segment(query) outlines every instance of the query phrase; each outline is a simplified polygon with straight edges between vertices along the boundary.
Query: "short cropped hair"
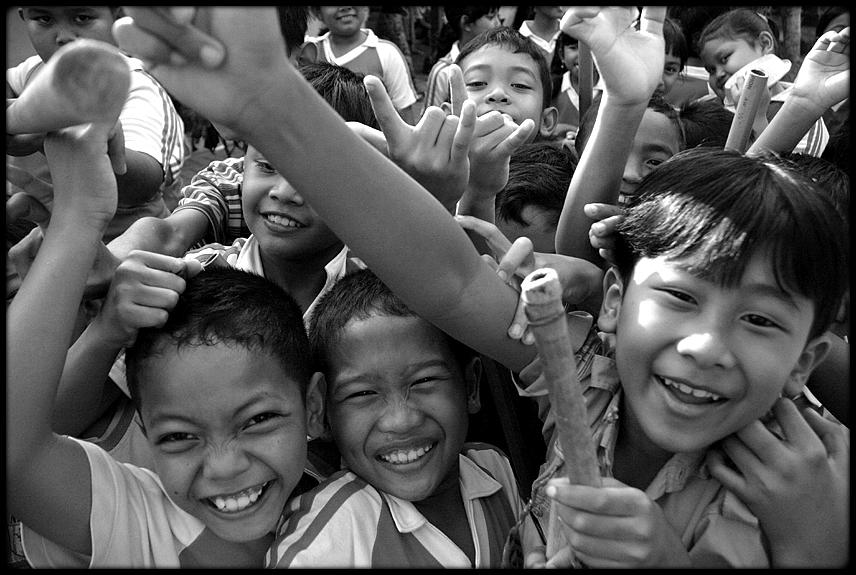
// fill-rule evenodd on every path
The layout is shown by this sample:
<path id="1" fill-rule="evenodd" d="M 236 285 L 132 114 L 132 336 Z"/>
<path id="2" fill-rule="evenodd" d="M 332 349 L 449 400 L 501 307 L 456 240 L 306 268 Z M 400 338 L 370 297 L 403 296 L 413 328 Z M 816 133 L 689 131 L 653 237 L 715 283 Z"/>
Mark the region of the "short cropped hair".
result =
<path id="1" fill-rule="evenodd" d="M 364 84 L 364 74 L 353 71 L 343 66 L 323 61 L 301 64 L 298 70 L 308 82 L 335 110 L 346 121 L 359 122 L 376 129 L 380 129 L 366 88 Z"/>
<path id="2" fill-rule="evenodd" d="M 509 165 L 509 173 L 507 185 L 496 195 L 496 218 L 526 226 L 532 224 L 523 218 L 523 209 L 528 206 L 534 206 L 544 211 L 551 225 L 557 226 L 569 185 L 575 170 L 574 158 L 571 152 L 563 147 L 557 147 L 548 142 L 533 142 L 522 146 L 512 154 Z"/>
<path id="3" fill-rule="evenodd" d="M 419 317 L 370 270 L 364 269 L 351 272 L 343 276 L 326 292 L 317 301 L 310 318 L 308 332 L 313 351 L 320 363 L 321 372 L 329 373 L 331 366 L 330 358 L 347 324 L 352 320 L 362 320 L 374 316 L 411 317 Z M 453 354 L 462 370 L 475 353 L 472 349 L 443 332 Z"/>
<path id="4" fill-rule="evenodd" d="M 739 283 L 750 260 L 755 254 L 768 251 L 777 283 L 786 291 L 798 294 L 813 302 L 815 314 L 810 339 L 824 333 L 833 322 L 849 282 L 849 228 L 829 199 L 811 180 L 777 162 L 744 156 L 736 151 L 699 147 L 675 155 L 643 178 L 626 209 L 625 219 L 618 225 L 615 252 L 616 264 L 621 277 L 628 282 L 639 259 L 663 256 L 686 265 L 692 274 L 731 287 Z"/>
<path id="5" fill-rule="evenodd" d="M 463 46 L 455 62 L 463 69 L 462 63 L 473 53 L 486 46 L 497 46 L 509 52 L 528 54 L 536 64 L 539 77 L 542 85 L 543 98 L 542 110 L 550 107 L 552 100 L 552 81 L 549 64 L 542 52 L 532 40 L 518 31 L 508 26 L 502 26 L 480 33 L 464 46 Z"/>
<path id="6" fill-rule="evenodd" d="M 277 284 L 257 274 L 229 267 L 209 269 L 188 280 L 184 291 L 162 327 L 141 329 L 133 346 L 126 350 L 126 371 L 130 396 L 139 412 L 141 407 L 140 390 L 145 383 L 140 377 L 144 361 L 162 354 L 166 350 L 225 344 L 277 359 L 285 372 L 301 385 L 300 393 L 304 398 L 310 378 L 317 371 L 317 364 L 312 354 L 303 319 L 303 313 L 293 297 Z"/>

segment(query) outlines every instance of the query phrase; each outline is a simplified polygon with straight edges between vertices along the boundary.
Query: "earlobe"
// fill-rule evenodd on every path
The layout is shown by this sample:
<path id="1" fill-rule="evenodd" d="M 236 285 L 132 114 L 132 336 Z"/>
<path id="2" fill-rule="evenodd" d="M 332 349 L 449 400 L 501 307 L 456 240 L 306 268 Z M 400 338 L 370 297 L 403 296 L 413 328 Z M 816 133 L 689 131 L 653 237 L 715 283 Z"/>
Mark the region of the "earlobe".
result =
<path id="1" fill-rule="evenodd" d="M 795 396 L 801 392 L 805 386 L 812 372 L 827 356 L 831 349 L 830 334 L 827 332 L 813 339 L 806 345 L 788 379 L 783 391 L 786 396 L 791 397 Z"/>
<path id="2" fill-rule="evenodd" d="M 307 435 L 312 439 L 322 436 L 325 431 L 324 409 L 326 393 L 326 380 L 324 376 L 321 372 L 316 372 L 312 376 L 306 392 L 306 417 Z"/>
<path id="3" fill-rule="evenodd" d="M 772 34 L 764 30 L 759 37 L 759 42 L 762 48 L 762 51 L 765 55 L 774 52 L 774 40 Z"/>
<path id="4" fill-rule="evenodd" d="M 615 333 L 619 316 L 623 294 L 623 284 L 615 267 L 610 267 L 605 274 L 603 280 L 603 289 L 604 295 L 597 321 L 598 328 L 605 333 Z"/>
<path id="5" fill-rule="evenodd" d="M 558 122 L 558 110 L 554 107 L 548 107 L 543 110 L 541 116 L 541 125 L 538 133 L 544 138 L 548 138 L 552 137 Z"/>

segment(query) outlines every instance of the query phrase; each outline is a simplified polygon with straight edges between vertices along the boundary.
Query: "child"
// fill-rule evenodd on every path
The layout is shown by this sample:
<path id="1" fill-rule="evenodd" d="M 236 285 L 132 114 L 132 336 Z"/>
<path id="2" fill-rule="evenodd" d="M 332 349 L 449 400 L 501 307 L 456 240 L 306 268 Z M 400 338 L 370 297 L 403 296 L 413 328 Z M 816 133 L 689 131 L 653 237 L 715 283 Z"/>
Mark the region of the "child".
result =
<path id="1" fill-rule="evenodd" d="M 847 231 L 832 205 L 809 181 L 773 165 L 731 152 L 700 148 L 675 156 L 645 178 L 619 227 L 620 239 L 616 246 L 617 267 L 608 270 L 604 303 L 598 322 L 605 351 L 613 360 L 610 379 L 587 391 L 590 413 L 599 419 L 594 435 L 601 454 L 601 472 L 612 478 L 603 489 L 567 486 L 560 500 L 575 511 L 562 514 L 576 557 L 590 567 L 655 565 L 806 566 L 814 563 L 805 556 L 793 558 L 793 539 L 811 530 L 823 532 L 811 540 L 824 543 L 821 565 L 845 562 L 847 521 L 839 487 L 814 491 L 798 506 L 782 506 L 759 517 L 766 536 L 776 540 L 768 550 L 757 521 L 726 489 L 699 471 L 704 452 L 721 439 L 744 428 L 769 411 L 779 396 L 794 398 L 829 350 L 828 330 L 847 286 Z M 544 478 L 562 465 L 559 458 L 546 465 Z M 620 524 L 635 525 L 632 534 Z M 546 493 L 556 493 L 556 481 Z"/>
<path id="2" fill-rule="evenodd" d="M 518 30 L 522 35 L 531 39 L 538 46 L 547 64 L 552 61 L 559 31 L 559 22 L 566 8 L 562 6 L 532 6 L 532 19 L 524 20 Z"/>
<path id="3" fill-rule="evenodd" d="M 446 22 L 440 33 L 442 38 L 446 34 L 452 41 L 447 51 L 441 48 L 440 54 L 446 54 L 436 60 L 429 73 L 426 83 L 425 106 L 441 106 L 445 102 L 450 102 L 449 67 L 456 60 L 461 48 L 473 38 L 482 32 L 498 27 L 502 25 L 499 16 L 499 6 L 461 6 L 449 5 L 443 6 Z"/>
<path id="4" fill-rule="evenodd" d="M 666 48 L 665 63 L 662 78 L 656 89 L 655 94 L 666 98 L 685 69 L 689 56 L 688 48 L 684 34 L 677 21 L 667 16 L 663 24 L 663 34 Z"/>
<path id="5" fill-rule="evenodd" d="M 119 186 L 119 208 L 105 234 L 105 242 L 119 235 L 136 220 L 144 216 L 165 217 L 176 204 L 181 186 L 180 171 L 184 161 L 184 126 L 170 96 L 144 68 L 140 60 L 128 57 L 127 61 L 131 74 L 131 88 L 121 117 L 127 172 L 116 176 Z M 7 70 L 7 98 L 17 98 L 59 48 L 78 38 L 86 38 L 116 44 L 111 31 L 112 23 L 122 15 L 120 7 L 87 6 L 77 7 L 47 6 L 26 6 L 18 8 L 18 15 L 25 22 L 30 39 L 37 53 L 20 64 Z M 30 149 L 10 151 L 10 142 L 7 137 L 7 152 L 19 157 L 13 158 L 12 163 L 49 183 L 50 173 L 42 154 L 38 153 L 39 138 Z"/>
<path id="6" fill-rule="evenodd" d="M 479 411 L 479 360 L 476 354 L 412 312 L 372 272 L 365 270 L 348 274 L 320 299 L 310 322 L 310 338 L 322 364 L 327 384 L 328 422 L 343 458 L 343 470 L 290 504 L 266 564 L 278 567 L 500 567 L 506 536 L 521 514 L 522 505 L 512 470 L 504 455 L 486 444 L 465 444 L 469 414 Z"/>
<path id="7" fill-rule="evenodd" d="M 572 149 L 580 123 L 579 104 L 579 89 L 580 81 L 579 58 L 579 44 L 576 39 L 560 31 L 558 36 L 551 66 L 553 73 L 553 102 L 558 112 L 558 122 L 555 132 L 556 137 L 566 142 L 565 145 Z"/>
<path id="8" fill-rule="evenodd" d="M 396 108 L 407 123 L 414 124 L 418 118 L 414 105 L 417 101 L 412 79 L 405 59 L 400 49 L 392 41 L 379 39 L 371 29 L 362 27 L 364 19 L 363 9 L 367 11 L 369 7 L 339 6 L 313 7 L 314 13 L 328 29 L 328 33 L 316 38 L 309 38 L 301 51 L 299 58 L 300 63 L 323 61 L 341 65 L 365 75 L 374 75 L 382 80 L 393 101 Z"/>
<path id="9" fill-rule="evenodd" d="M 792 88 L 792 83 L 781 81 L 781 77 L 790 69 L 790 62 L 779 58 L 776 54 L 776 40 L 766 18 L 750 9 L 735 8 L 719 16 L 707 24 L 703 30 L 698 43 L 700 55 L 710 76 L 709 84 L 713 92 L 726 108 L 733 111 L 739 99 L 746 76 L 751 69 L 761 69 L 767 73 L 770 101 L 766 111 L 761 107 L 752 128 L 756 137 L 766 128 L 767 124 L 778 112 Z M 829 141 L 829 133 L 823 121 L 819 119 L 808 131 L 792 151 L 820 156 Z"/>
<path id="10" fill-rule="evenodd" d="M 44 148 L 54 174 L 54 212 L 39 255 L 9 310 L 8 376 L 7 497 L 9 512 L 24 523 L 24 548 L 33 566 L 117 567 L 258 566 L 286 500 L 301 478 L 306 451 L 306 435 L 318 432 L 323 407 L 312 357 L 298 307 L 286 293 L 264 279 L 242 272 L 208 273 L 189 280 L 187 290 L 179 272 L 194 276 L 201 267 L 174 261 L 171 286 L 159 295 L 168 300 L 183 292 L 165 327 L 141 334 L 129 359 L 130 387 L 155 455 L 157 473 L 116 462 L 98 446 L 51 433 L 52 404 L 89 268 L 117 204 L 115 178 L 105 150 L 113 119 L 47 135 Z"/>

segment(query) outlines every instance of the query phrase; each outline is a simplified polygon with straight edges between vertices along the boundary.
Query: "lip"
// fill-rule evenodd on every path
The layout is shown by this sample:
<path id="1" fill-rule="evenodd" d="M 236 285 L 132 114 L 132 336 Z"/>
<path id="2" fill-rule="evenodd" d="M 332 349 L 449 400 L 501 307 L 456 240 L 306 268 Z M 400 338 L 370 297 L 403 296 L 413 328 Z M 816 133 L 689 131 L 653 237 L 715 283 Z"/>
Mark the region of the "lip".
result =
<path id="1" fill-rule="evenodd" d="M 226 518 L 241 518 L 254 512 L 259 508 L 263 507 L 276 480 L 269 480 L 238 491 L 226 492 L 222 492 L 205 497 L 199 499 L 209 511 L 219 517 Z M 239 511 L 225 511 L 218 508 L 214 501 L 218 498 L 227 499 L 234 498 L 235 495 L 244 493 L 259 488 L 261 489 L 257 499 L 249 506 Z"/>
<path id="2" fill-rule="evenodd" d="M 306 223 L 295 217 L 287 213 L 270 211 L 260 212 L 263 221 L 271 230 L 284 230 L 291 231 L 308 227 Z M 273 219 L 280 218 L 298 225 L 287 225 L 287 223 L 278 223 Z"/>
<path id="3" fill-rule="evenodd" d="M 383 466 L 397 470 L 408 470 L 423 465 L 433 457 L 431 454 L 437 449 L 440 441 L 432 440 L 412 440 L 405 443 L 396 443 L 384 445 L 382 449 L 376 451 L 374 455 L 374 460 Z M 416 457 L 411 462 L 404 459 L 409 457 Z"/>
<path id="4" fill-rule="evenodd" d="M 713 409 L 717 409 L 728 401 L 728 398 L 712 391 L 678 378 L 665 378 L 655 374 L 653 377 L 662 393 L 670 410 L 679 415 L 687 417 L 697 417 Z M 667 379 L 671 383 L 665 383 Z"/>

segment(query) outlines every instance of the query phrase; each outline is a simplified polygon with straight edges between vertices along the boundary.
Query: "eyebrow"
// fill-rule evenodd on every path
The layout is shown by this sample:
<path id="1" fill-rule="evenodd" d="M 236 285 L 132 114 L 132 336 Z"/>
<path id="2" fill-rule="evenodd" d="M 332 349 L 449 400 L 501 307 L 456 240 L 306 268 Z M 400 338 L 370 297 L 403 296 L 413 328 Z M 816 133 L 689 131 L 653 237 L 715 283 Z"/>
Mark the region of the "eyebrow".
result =
<path id="1" fill-rule="evenodd" d="M 538 76 L 529 68 L 525 66 L 520 66 L 516 65 L 508 68 L 509 71 L 517 73 L 520 72 L 524 73 L 530 76 L 534 79 Z M 490 64 L 477 64 L 467 68 L 467 72 L 472 71 L 481 71 L 492 68 Z"/>
<path id="2" fill-rule="evenodd" d="M 752 283 L 743 285 L 741 289 L 746 289 L 754 294 L 771 298 L 779 301 L 785 305 L 795 310 L 801 309 L 792 295 L 776 286 L 766 283 Z"/>
<path id="3" fill-rule="evenodd" d="M 443 359 L 437 358 L 415 363 L 411 363 L 403 375 L 408 376 L 421 370 L 434 367 L 449 369 L 451 364 Z M 352 384 L 364 383 L 375 379 L 371 374 L 362 373 L 340 379 L 334 381 L 331 390 L 335 391 Z"/>

